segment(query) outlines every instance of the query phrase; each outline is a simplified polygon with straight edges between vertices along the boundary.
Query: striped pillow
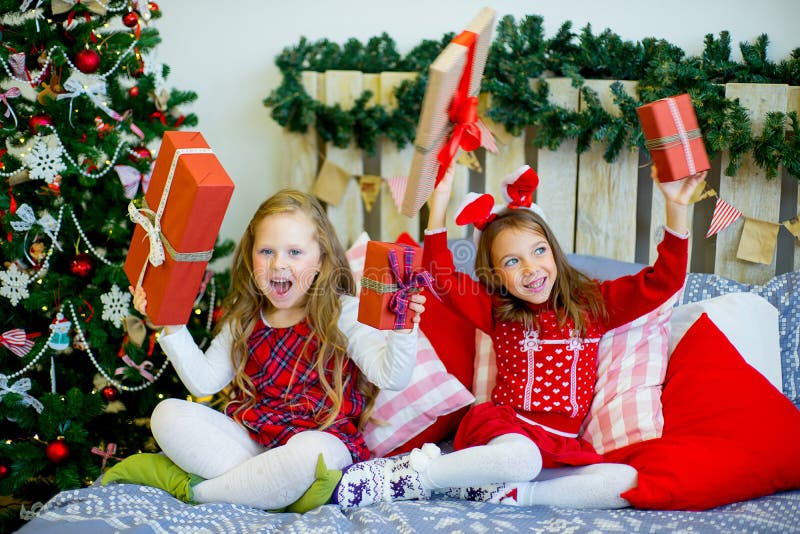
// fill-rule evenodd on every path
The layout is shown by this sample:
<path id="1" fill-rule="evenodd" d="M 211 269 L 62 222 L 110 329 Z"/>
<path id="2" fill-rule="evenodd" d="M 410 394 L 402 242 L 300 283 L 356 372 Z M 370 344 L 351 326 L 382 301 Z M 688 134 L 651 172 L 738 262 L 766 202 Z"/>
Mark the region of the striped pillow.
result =
<path id="1" fill-rule="evenodd" d="M 434 423 L 438 417 L 451 413 L 473 402 L 474 396 L 453 376 L 447 371 L 428 340 L 420 330 L 419 334 L 417 358 L 409 386 L 399 391 L 381 390 L 376 398 L 371 421 L 366 425 L 363 433 L 366 443 L 376 457 L 381 457 L 404 444 Z M 346 253 L 356 281 L 359 282 L 363 272 L 366 247 L 369 237 L 363 232 Z"/>
<path id="2" fill-rule="evenodd" d="M 598 351 L 598 374 L 593 402 L 583 426 L 582 437 L 591 443 L 599 454 L 603 454 L 634 443 L 661 437 L 664 423 L 661 402 L 661 393 L 667 367 L 670 324 L 674 304 L 678 298 L 677 294 L 657 309 L 631 322 L 607 332 L 601 339 Z"/>

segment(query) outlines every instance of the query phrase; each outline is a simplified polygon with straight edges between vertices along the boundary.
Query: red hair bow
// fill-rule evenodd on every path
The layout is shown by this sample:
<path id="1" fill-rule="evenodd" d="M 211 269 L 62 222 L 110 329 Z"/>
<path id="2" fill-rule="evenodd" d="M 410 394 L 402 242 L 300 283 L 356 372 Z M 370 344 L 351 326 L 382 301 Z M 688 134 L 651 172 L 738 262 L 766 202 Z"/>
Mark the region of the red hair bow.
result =
<path id="1" fill-rule="evenodd" d="M 505 178 L 502 183 L 503 198 L 508 202 L 506 206 L 495 206 L 493 195 L 487 194 L 479 194 L 472 192 L 468 193 L 462 202 L 455 219 L 456 224 L 461 225 L 472 224 L 480 231 L 484 230 L 487 225 L 496 218 L 498 213 L 504 208 L 515 209 L 529 209 L 545 219 L 544 212 L 539 206 L 532 202 L 534 193 L 538 186 L 539 180 L 537 173 L 529 165 L 524 165 Z"/>

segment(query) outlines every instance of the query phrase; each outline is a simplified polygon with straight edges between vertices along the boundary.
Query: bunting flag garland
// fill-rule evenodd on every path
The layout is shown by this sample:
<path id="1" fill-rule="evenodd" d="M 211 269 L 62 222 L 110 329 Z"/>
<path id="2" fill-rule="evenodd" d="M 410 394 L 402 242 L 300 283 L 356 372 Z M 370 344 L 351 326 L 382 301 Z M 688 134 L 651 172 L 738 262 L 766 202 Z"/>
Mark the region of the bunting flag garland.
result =
<path id="1" fill-rule="evenodd" d="M 710 237 L 727 227 L 740 217 L 744 216 L 743 213 L 721 198 L 717 197 L 716 205 L 714 211 L 710 225 L 707 233 L 706 238 Z"/>
<path id="2" fill-rule="evenodd" d="M 742 260 L 768 265 L 772 263 L 774 257 L 778 233 L 780 225 L 773 223 L 745 217 L 744 225 L 736 257 Z"/>
<path id="3" fill-rule="evenodd" d="M 395 205 L 398 211 L 401 210 L 407 182 L 407 177 L 391 177 L 387 179 L 387 184 Z"/>
<path id="4" fill-rule="evenodd" d="M 325 158 L 316 180 L 312 186 L 311 193 L 322 201 L 335 206 L 340 203 L 345 193 L 352 174 Z"/>
<path id="5" fill-rule="evenodd" d="M 371 175 L 364 175 L 359 177 L 358 181 L 361 194 L 365 208 L 368 213 L 372 211 L 372 208 L 380 192 L 383 179 L 379 176 Z"/>
<path id="6" fill-rule="evenodd" d="M 794 235 L 797 240 L 800 240 L 800 216 L 797 216 L 792 219 L 785 221 L 782 225 L 793 235 Z"/>

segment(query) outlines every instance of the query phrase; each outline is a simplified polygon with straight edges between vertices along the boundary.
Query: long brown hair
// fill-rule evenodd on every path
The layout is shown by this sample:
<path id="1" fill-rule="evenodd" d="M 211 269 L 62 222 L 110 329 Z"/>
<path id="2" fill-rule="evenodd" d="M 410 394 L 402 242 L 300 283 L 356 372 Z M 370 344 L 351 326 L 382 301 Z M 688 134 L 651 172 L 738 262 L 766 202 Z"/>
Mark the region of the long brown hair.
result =
<path id="1" fill-rule="evenodd" d="M 594 320 L 607 321 L 607 312 L 597 283 L 570 265 L 553 232 L 543 219 L 531 210 L 523 209 L 506 209 L 485 227 L 478 242 L 475 269 L 476 275 L 496 297 L 495 318 L 501 321 L 523 321 L 529 317 L 537 327 L 537 318 L 531 311 L 526 302 L 512 295 L 502 284 L 491 259 L 491 252 L 494 241 L 500 233 L 508 229 L 535 232 L 543 236 L 550 245 L 557 270 L 556 278 L 550 298 L 550 303 L 555 312 L 560 326 L 564 325 L 568 318 L 572 319 L 575 327 L 581 334 L 585 334 L 587 321 Z"/>
<path id="2" fill-rule="evenodd" d="M 234 253 L 231 270 L 231 288 L 224 304 L 226 313 L 217 327 L 218 331 L 228 324 L 233 340 L 231 356 L 235 372 L 231 385 L 234 398 L 242 398 L 243 402 L 234 415 L 244 412 L 255 404 L 255 386 L 245 372 L 249 353 L 247 342 L 260 318 L 260 310 L 270 312 L 273 307 L 254 281 L 252 257 L 256 229 L 262 220 L 271 215 L 289 213 L 303 213 L 313 222 L 320 251 L 320 271 L 308 291 L 305 305 L 306 319 L 311 330 L 311 336 L 317 340 L 318 346 L 313 362 L 330 405 L 329 409 L 316 416 L 322 430 L 335 422 L 343 402 L 344 385 L 351 377 L 343 377 L 343 369 L 347 356 L 347 340 L 337 325 L 341 311 L 340 295 L 355 295 L 356 286 L 344 250 L 324 209 L 313 196 L 294 189 L 284 189 L 269 198 L 259 206 L 248 225 Z M 367 421 L 372 410 L 376 389 L 361 376 L 358 387 L 369 401 L 359 420 L 360 427 Z M 332 381 L 327 380 L 328 370 L 332 370 Z M 307 340 L 303 352 L 310 345 Z"/>

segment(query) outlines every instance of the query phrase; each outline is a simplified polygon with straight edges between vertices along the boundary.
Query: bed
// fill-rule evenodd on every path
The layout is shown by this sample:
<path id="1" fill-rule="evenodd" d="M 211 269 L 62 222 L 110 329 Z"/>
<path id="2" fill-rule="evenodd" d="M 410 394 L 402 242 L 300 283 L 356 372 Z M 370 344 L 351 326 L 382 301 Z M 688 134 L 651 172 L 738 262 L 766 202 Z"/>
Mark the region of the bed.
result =
<path id="1" fill-rule="evenodd" d="M 40 508 L 29 512 L 30 520 L 18 531 L 22 533 L 185 532 L 519 532 L 776 532 L 800 532 L 800 489 L 776 490 L 770 484 L 788 470 L 796 477 L 798 444 L 774 452 L 756 448 L 753 454 L 780 457 L 774 463 L 736 465 L 733 474 L 709 486 L 710 481 L 683 477 L 703 477 L 702 466 L 692 468 L 693 473 L 656 473 L 652 476 L 672 476 L 681 484 L 697 486 L 685 490 L 697 500 L 683 510 L 624 509 L 620 510 L 577 510 L 545 506 L 517 507 L 455 499 L 436 494 L 431 500 L 381 503 L 362 508 L 341 510 L 337 505 L 325 505 L 304 514 L 272 513 L 237 505 L 219 504 L 188 505 L 155 488 L 127 484 L 97 485 L 59 493 Z M 756 296 L 776 309 L 778 359 L 781 393 L 766 382 L 755 384 L 744 383 L 732 391 L 741 393 L 756 388 L 773 388 L 772 392 L 793 427 L 777 429 L 778 441 L 799 441 L 800 401 L 800 271 L 779 275 L 763 285 L 745 284 L 711 274 L 689 273 L 681 296 L 671 304 L 675 311 L 690 303 L 704 303 L 721 296 L 734 294 Z M 637 272 L 643 265 L 589 256 L 572 254 L 569 261 L 594 277 L 607 278 Z M 703 462 L 713 464 L 718 454 L 737 454 L 748 447 L 746 423 L 737 419 L 730 429 L 709 428 L 709 441 L 731 437 L 733 445 L 727 453 L 718 441 Z M 459 268 L 469 271 L 471 243 L 468 239 L 451 240 Z M 720 498 L 728 502 L 719 506 L 702 496 L 721 485 L 733 490 Z M 652 452 L 636 450 L 637 444 L 663 442 L 668 431 L 665 426 L 664 437 L 631 445 L 637 459 Z M 671 398 L 664 398 L 665 419 L 678 412 Z M 800 477 L 783 481 L 786 488 L 800 488 Z M 681 461 L 667 449 L 667 464 Z M 664 385 L 664 395 L 678 386 Z M 440 444 L 446 450 L 450 442 L 445 438 Z M 747 311 L 738 315 L 752 321 Z M 711 471 L 726 471 L 712 464 Z M 710 307 L 700 310 L 715 314 Z M 736 498 L 758 494 L 756 498 Z M 658 508 L 645 504 L 638 508 Z M 742 412 L 744 418 L 753 416 Z"/>

